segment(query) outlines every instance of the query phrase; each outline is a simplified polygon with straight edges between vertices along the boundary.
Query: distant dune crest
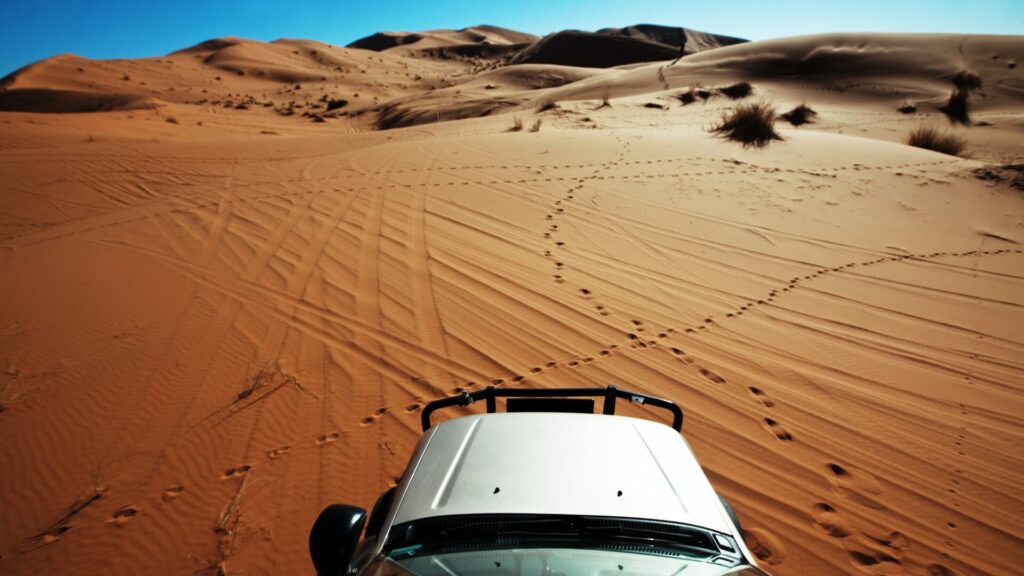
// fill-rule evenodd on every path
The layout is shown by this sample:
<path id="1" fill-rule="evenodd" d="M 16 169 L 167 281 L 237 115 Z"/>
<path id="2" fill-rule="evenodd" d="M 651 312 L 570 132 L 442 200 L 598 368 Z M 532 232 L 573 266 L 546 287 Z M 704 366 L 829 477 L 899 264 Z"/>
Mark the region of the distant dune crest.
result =
<path id="1" fill-rule="evenodd" d="M 742 39 L 696 31 L 684 28 L 641 24 L 622 28 L 605 28 L 594 32 L 568 30 L 552 33 L 542 38 L 492 26 L 479 26 L 457 30 L 438 30 L 419 33 L 393 32 L 380 32 L 351 43 L 348 47 L 382 51 L 399 49 L 403 52 L 437 56 L 459 55 L 501 59 L 504 64 L 534 63 L 603 68 L 621 65 L 669 59 L 679 56 L 681 46 L 685 55 L 746 41 Z"/>

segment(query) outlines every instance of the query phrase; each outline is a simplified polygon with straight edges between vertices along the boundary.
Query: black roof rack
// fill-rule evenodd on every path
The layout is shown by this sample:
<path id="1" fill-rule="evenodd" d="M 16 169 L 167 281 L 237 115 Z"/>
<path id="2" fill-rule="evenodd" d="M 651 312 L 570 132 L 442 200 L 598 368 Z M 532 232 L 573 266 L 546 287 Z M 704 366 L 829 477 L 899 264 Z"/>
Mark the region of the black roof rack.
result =
<path id="1" fill-rule="evenodd" d="M 507 406 L 507 411 L 536 411 L 593 412 L 593 400 L 589 401 L 589 410 L 582 410 L 584 401 L 553 400 L 584 397 L 604 397 L 603 415 L 615 415 L 616 398 L 623 398 L 637 404 L 652 406 L 670 411 L 673 416 L 672 427 L 677 431 L 681 432 L 683 420 L 683 412 L 674 402 L 660 398 L 643 394 L 619 389 L 612 385 L 605 388 L 567 388 L 545 389 L 519 388 L 497 388 L 493 386 L 474 392 L 463 391 L 461 394 L 432 401 L 424 407 L 421 416 L 422 429 L 426 432 L 431 426 L 431 416 L 436 410 L 453 406 L 467 406 L 479 400 L 486 400 L 487 413 L 495 413 L 497 409 L 496 398 L 501 397 L 511 398 L 552 399 L 547 401 L 526 403 L 515 406 L 511 400 Z"/>

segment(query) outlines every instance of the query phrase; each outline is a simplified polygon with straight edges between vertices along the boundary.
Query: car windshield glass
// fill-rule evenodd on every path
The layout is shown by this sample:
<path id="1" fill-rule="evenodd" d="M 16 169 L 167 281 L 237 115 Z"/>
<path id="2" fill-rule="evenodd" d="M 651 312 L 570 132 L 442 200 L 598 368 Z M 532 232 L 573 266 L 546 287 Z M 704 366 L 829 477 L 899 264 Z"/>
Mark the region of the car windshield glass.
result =
<path id="1" fill-rule="evenodd" d="M 396 561 L 475 550 L 498 550 L 547 548 L 628 550 L 632 553 L 683 559 L 700 562 L 714 561 L 731 566 L 741 560 L 735 545 L 722 547 L 720 542 L 733 542 L 707 530 L 687 525 L 665 522 L 603 517 L 544 515 L 467 515 L 424 519 L 397 525 L 388 533 L 383 549 L 384 555 Z"/>

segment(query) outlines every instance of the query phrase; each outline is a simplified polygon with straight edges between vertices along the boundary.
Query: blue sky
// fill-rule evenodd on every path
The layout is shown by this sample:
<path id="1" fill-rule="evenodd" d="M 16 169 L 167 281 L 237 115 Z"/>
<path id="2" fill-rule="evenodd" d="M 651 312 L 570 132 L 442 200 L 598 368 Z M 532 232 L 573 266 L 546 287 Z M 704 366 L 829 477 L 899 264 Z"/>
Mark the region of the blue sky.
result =
<path id="1" fill-rule="evenodd" d="M 860 0 L 849 2 L 793 0 L 730 1 L 726 0 L 517 0 L 513 2 L 489 2 L 485 0 L 348 0 L 340 1 L 312 0 L 216 0 L 167 2 L 144 0 L 1 0 L 0 5 L 0 75 L 37 60 L 60 53 L 72 53 L 92 58 L 123 58 L 161 55 L 215 37 L 231 35 L 262 40 L 284 37 L 312 39 L 342 45 L 376 31 L 456 28 L 486 23 L 538 34 L 569 28 L 592 30 L 602 27 L 646 23 L 674 25 L 753 39 L 842 31 L 944 32 L 1024 35 L 1024 0 Z"/>

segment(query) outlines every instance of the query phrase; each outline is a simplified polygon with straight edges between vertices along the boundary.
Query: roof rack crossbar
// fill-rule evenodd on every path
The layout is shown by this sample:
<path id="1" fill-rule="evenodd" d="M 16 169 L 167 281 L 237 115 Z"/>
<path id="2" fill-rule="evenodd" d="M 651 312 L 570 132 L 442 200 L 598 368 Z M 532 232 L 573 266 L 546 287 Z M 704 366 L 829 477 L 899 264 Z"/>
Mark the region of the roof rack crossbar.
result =
<path id="1" fill-rule="evenodd" d="M 622 398 L 634 403 L 665 409 L 671 412 L 673 416 L 672 427 L 677 431 L 681 432 L 683 420 L 683 412 L 674 402 L 661 398 L 620 389 L 612 384 L 606 388 L 567 388 L 545 389 L 515 388 L 497 388 L 490 386 L 475 392 L 464 391 L 460 394 L 432 401 L 424 407 L 421 416 L 422 429 L 426 432 L 431 426 L 431 415 L 437 410 L 454 406 L 467 406 L 479 400 L 485 400 L 488 414 L 497 412 L 496 397 L 514 398 L 530 397 L 535 398 L 576 397 L 604 397 L 603 415 L 615 415 L 616 398 Z"/>

